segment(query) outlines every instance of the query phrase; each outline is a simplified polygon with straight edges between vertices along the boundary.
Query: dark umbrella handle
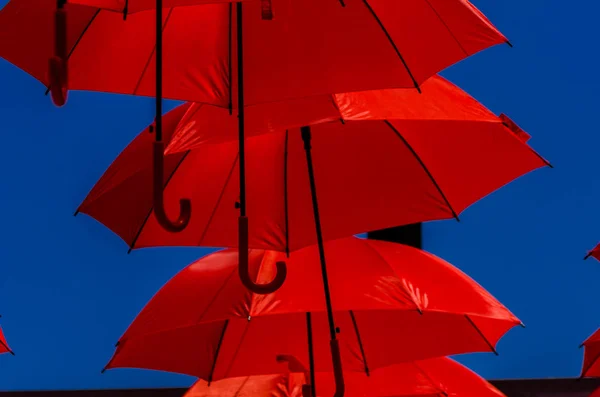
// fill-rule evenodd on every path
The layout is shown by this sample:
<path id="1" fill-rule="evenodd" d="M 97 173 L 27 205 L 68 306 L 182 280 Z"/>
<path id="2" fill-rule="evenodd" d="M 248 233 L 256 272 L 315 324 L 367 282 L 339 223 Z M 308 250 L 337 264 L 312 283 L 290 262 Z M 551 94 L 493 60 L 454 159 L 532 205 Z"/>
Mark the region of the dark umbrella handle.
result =
<path id="1" fill-rule="evenodd" d="M 302 387 L 302 397 L 315 397 L 317 396 L 312 396 L 311 390 L 311 386 L 308 384 L 303 384 Z"/>
<path id="2" fill-rule="evenodd" d="M 67 14 L 64 8 L 65 0 L 57 0 L 57 8 L 55 14 L 55 54 L 49 60 L 48 79 L 49 77 L 49 89 L 53 103 L 58 107 L 62 107 L 66 103 L 68 94 L 68 79 L 67 56 L 66 46 L 67 38 Z"/>
<path id="3" fill-rule="evenodd" d="M 153 209 L 159 224 L 166 230 L 174 233 L 183 231 L 187 226 L 191 218 L 191 201 L 188 199 L 180 199 L 180 214 L 177 220 L 173 223 L 167 216 L 164 208 L 163 193 L 164 169 L 164 142 L 155 140 L 153 148 L 154 165 L 153 170 Z"/>
<path id="4" fill-rule="evenodd" d="M 244 286 L 253 293 L 264 295 L 272 293 L 279 289 L 283 284 L 287 276 L 287 267 L 285 262 L 281 261 L 276 263 L 276 274 L 273 280 L 266 284 L 258 284 L 252 281 L 249 274 L 248 239 L 249 241 L 248 220 L 247 216 L 241 216 L 238 218 L 239 236 L 239 243 L 238 247 L 239 257 L 239 262 L 238 266 L 239 270 L 239 276 Z"/>
<path id="5" fill-rule="evenodd" d="M 333 367 L 334 377 L 336 386 L 336 390 L 333 397 L 343 397 L 345 393 L 345 388 L 341 356 L 339 344 L 339 339 L 335 339 L 330 341 L 330 345 Z"/>

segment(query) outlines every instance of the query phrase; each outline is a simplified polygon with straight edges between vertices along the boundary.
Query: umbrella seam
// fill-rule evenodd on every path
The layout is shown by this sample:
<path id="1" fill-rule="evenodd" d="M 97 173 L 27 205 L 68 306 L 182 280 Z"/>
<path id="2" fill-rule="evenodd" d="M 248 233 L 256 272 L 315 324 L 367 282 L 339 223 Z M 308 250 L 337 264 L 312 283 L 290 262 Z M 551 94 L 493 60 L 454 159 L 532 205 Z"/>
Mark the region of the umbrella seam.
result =
<path id="1" fill-rule="evenodd" d="M 465 49 L 444 20 L 439 14 L 435 7 L 431 4 L 429 0 L 424 0 L 429 6 L 438 18 L 440 21 L 445 27 L 454 40 L 458 45 L 465 55 L 470 56 L 470 55 Z"/>
<path id="2" fill-rule="evenodd" d="M 476 330 L 479 335 L 486 343 L 492 352 L 496 355 L 498 355 L 498 354 L 495 348 L 490 342 L 480 329 L 477 326 L 470 317 L 469 315 L 465 314 L 465 317 L 472 327 Z"/>
<path id="3" fill-rule="evenodd" d="M 373 252 L 389 267 L 394 271 L 394 275 L 397 276 L 397 272 L 390 266 L 388 261 L 387 260 L 376 248 L 371 245 L 369 239 L 363 239 L 366 246 Z M 407 295 L 411 301 L 415 306 L 417 311 L 421 314 L 423 313 L 423 310 L 411 295 L 404 285 L 402 285 L 402 289 Z M 401 309 L 392 309 L 395 310 L 403 310 Z"/>
<path id="4" fill-rule="evenodd" d="M 139 229 L 130 246 L 128 253 L 130 253 L 135 247 L 135 245 L 148 221 L 154 210 L 154 205 L 151 205 L 150 209 L 147 215 Z M 168 178 L 163 187 L 163 193 L 175 174 L 184 161 L 188 156 L 191 150 L 188 150 L 183 156 Z"/>
<path id="5" fill-rule="evenodd" d="M 145 75 L 153 57 L 156 51 L 156 45 L 155 45 L 149 56 L 147 61 L 142 72 L 138 81 L 133 90 L 132 95 L 137 95 L 137 92 Z M 170 8 L 168 14 L 162 27 L 162 29 L 163 35 L 169 21 L 170 21 L 173 10 L 173 8 Z"/>
<path id="6" fill-rule="evenodd" d="M 222 292 L 225 287 L 232 277 L 235 272 L 236 268 L 234 267 L 231 272 L 229 276 L 225 279 L 222 285 L 214 295 L 213 297 L 205 309 L 199 316 L 194 325 L 198 325 L 203 323 L 202 319 L 214 303 Z"/>
<path id="7" fill-rule="evenodd" d="M 240 386 L 239 388 L 233 396 L 234 397 L 239 397 L 241 392 L 243 388 L 249 380 L 251 376 L 247 376 Z"/>
<path id="8" fill-rule="evenodd" d="M 239 153 L 234 157 L 234 161 L 229 172 L 219 196 L 208 221 L 206 225 L 199 241 L 197 245 L 200 246 L 205 238 L 211 224 L 218 209 L 227 187 L 230 182 L 231 177 L 235 169 L 235 167 L 239 160 Z"/>
<path id="9" fill-rule="evenodd" d="M 368 0 L 363 0 L 363 2 L 383 32 L 386 36 L 390 44 L 391 44 L 397 55 L 403 64 L 407 72 L 412 80 L 415 87 L 420 94 L 421 91 L 419 85 L 409 68 L 407 63 L 398 48 L 396 44 L 392 39 L 389 33 L 382 22 L 376 14 L 368 2 Z"/>
<path id="10" fill-rule="evenodd" d="M 6 343 L 3 342 L 5 341 L 0 340 L 0 344 L 12 355 L 14 356 L 15 355 L 14 353 Z"/>
<path id="11" fill-rule="evenodd" d="M 363 361 L 364 369 L 366 376 L 369 377 L 370 375 L 370 371 L 368 365 L 364 348 L 360 335 L 357 322 L 354 314 L 353 310 L 349 310 L 349 312 L 353 325 L 353 326 L 357 339 L 361 353 Z"/>
<path id="12" fill-rule="evenodd" d="M 582 372 L 580 378 L 585 377 L 587 372 L 593 367 L 600 358 L 600 352 L 599 352 L 590 363 L 590 364 L 584 367 L 583 366 Z"/>
<path id="13" fill-rule="evenodd" d="M 416 360 L 413 364 L 432 384 L 435 387 L 445 396 L 448 396 L 448 393 L 441 387 L 443 383 L 436 384 L 438 383 L 433 381 L 433 380 L 425 370 L 417 364 Z"/>
<path id="14" fill-rule="evenodd" d="M 215 353 L 215 358 L 214 358 L 210 373 L 207 381 L 209 386 L 212 381 L 212 380 L 216 366 L 223 340 L 228 327 L 229 321 L 230 320 L 226 320 L 223 327 Z"/>
<path id="15" fill-rule="evenodd" d="M 229 366 L 227 367 L 227 371 L 225 371 L 224 376 L 225 377 L 229 377 L 228 375 L 235 361 L 243 343 L 248 331 L 250 326 L 251 320 L 249 320 L 245 329 L 244 329 L 242 337 L 241 337 L 238 345 L 232 358 L 231 358 Z"/>
<path id="16" fill-rule="evenodd" d="M 439 185 L 423 161 L 413 148 L 403 136 L 399 132 L 388 120 L 383 120 L 390 128 L 394 133 L 404 144 L 410 151 L 417 160 L 430 179 L 450 210 L 454 218 L 458 221 L 459 219 L 458 215 L 453 208 L 448 199 Z"/>

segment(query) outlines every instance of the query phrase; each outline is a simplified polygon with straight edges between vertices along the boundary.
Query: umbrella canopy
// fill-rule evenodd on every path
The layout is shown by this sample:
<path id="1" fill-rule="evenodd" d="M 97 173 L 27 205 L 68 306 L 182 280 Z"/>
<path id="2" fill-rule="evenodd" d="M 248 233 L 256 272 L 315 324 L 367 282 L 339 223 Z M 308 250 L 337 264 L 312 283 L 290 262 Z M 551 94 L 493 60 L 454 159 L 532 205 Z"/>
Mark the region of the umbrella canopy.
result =
<path id="1" fill-rule="evenodd" d="M 491 397 L 506 397 L 499 390 L 467 368 L 448 358 L 437 358 L 410 363 L 399 364 L 375 370 L 369 375 L 358 373 L 346 373 L 346 397 L 386 397 L 390 396 L 405 397 L 414 396 Z M 234 378 L 214 382 L 209 385 L 206 381 L 200 380 L 193 385 L 183 397 L 302 397 L 302 385 L 307 382 L 303 373 L 289 373 L 279 375 L 269 375 Z M 333 388 L 332 375 L 325 373 L 317 373 L 315 380 L 317 396 L 331 395 Z"/>
<path id="2" fill-rule="evenodd" d="M 287 262 L 290 276 L 280 289 L 268 296 L 250 293 L 236 276 L 238 252 L 231 249 L 208 255 L 184 269 L 165 285 L 145 307 L 119 341 L 115 354 L 106 368 L 129 367 L 153 369 L 188 374 L 210 381 L 230 377 L 284 373 L 283 361 L 294 361 L 307 369 L 311 360 L 316 371 L 330 372 L 332 365 L 329 355 L 329 337 L 317 247 L 313 246 L 292 253 Z M 351 237 L 326 243 L 331 300 L 337 323 L 344 371 L 364 372 L 396 363 L 475 351 L 490 352 L 504 333 L 521 322 L 473 280 L 443 260 L 415 248 L 392 243 Z M 273 251 L 251 250 L 249 254 L 250 272 L 257 283 L 272 279 L 273 263 L 286 258 L 285 254 Z M 315 354 L 309 361 L 309 351 Z"/>
<path id="3" fill-rule="evenodd" d="M 276 18 L 271 21 L 261 20 L 262 1 L 243 1 L 243 42 L 244 97 L 246 105 L 339 92 L 396 87 L 414 87 L 441 70 L 481 50 L 508 40 L 467 0 L 345 0 L 343 7 L 338 0 L 271 0 Z M 155 14 L 156 0 L 69 0 L 64 6 L 66 27 L 64 48 L 69 65 L 68 87 L 72 89 L 155 96 Z M 200 102 L 231 108 L 237 95 L 237 68 L 236 7 L 227 1 L 185 0 L 163 0 L 165 9 L 163 13 L 163 97 Z M 0 56 L 49 86 L 48 61 L 54 54 L 56 0 L 11 0 L 0 12 Z M 124 20 L 122 13 L 126 5 L 131 14 Z"/>
<path id="4" fill-rule="evenodd" d="M 584 259 L 586 259 L 590 257 L 594 257 L 596 259 L 600 261 L 600 244 L 599 244 L 590 251 L 588 253 Z"/>
<path id="5" fill-rule="evenodd" d="M 584 348 L 584 357 L 583 366 L 582 370 L 581 377 L 600 377 L 600 328 L 595 333 L 590 336 L 582 345 Z"/>
<path id="6" fill-rule="evenodd" d="M 422 86 L 423 94 L 408 90 L 387 90 L 322 96 L 247 108 L 246 133 L 248 214 L 250 218 L 250 247 L 286 251 L 291 251 L 316 243 L 307 166 L 299 126 L 312 125 L 314 167 L 324 240 L 398 225 L 455 217 L 468 206 L 516 178 L 547 163 L 526 144 L 528 136 L 505 116 L 498 117 L 463 91 L 440 77 L 433 77 Z M 226 110 L 206 105 L 186 104 L 165 115 L 165 206 L 168 213 L 177 214 L 180 197 L 191 198 L 194 213 L 187 228 L 176 235 L 163 230 L 154 217 L 152 203 L 152 135 L 143 132 L 124 150 L 94 187 L 79 208 L 115 232 L 132 248 L 155 246 L 237 246 L 237 214 L 235 204 L 239 197 L 238 176 L 237 118 Z"/>
<path id="7" fill-rule="evenodd" d="M 1 329 L 0 330 L 0 354 L 5 353 L 9 353 L 13 355 L 14 355 L 13 351 L 10 348 L 7 343 L 4 335 Z"/>

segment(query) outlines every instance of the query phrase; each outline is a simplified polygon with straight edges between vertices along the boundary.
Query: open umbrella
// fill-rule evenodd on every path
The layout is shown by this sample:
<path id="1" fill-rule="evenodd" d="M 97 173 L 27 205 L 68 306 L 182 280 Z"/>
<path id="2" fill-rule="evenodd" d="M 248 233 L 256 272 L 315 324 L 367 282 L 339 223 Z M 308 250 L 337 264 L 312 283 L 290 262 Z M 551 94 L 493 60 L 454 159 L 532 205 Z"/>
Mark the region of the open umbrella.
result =
<path id="1" fill-rule="evenodd" d="M 238 126 L 240 198 L 239 238 L 247 245 L 245 154 L 245 106 L 330 93 L 393 87 L 415 87 L 442 69 L 490 46 L 509 41 L 467 0 L 417 0 L 400 2 L 393 0 L 276 0 L 248 1 L 233 3 L 202 4 L 207 0 L 72 0 L 11 0 L 0 13 L 0 55 L 43 82 L 58 105 L 65 104 L 68 88 L 156 96 L 156 120 L 154 149 L 153 204 L 156 221 L 170 233 L 183 231 L 191 220 L 191 203 L 189 199 L 180 199 L 178 216 L 174 222 L 165 213 L 162 192 L 164 147 L 162 136 L 163 60 L 164 64 L 164 97 L 189 100 L 227 107 L 231 113 L 237 101 Z M 276 282 L 266 286 L 247 285 L 256 292 L 269 292 L 281 285 L 285 277 L 283 266 Z M 272 19 L 273 8 L 278 10 L 277 18 L 268 22 L 258 19 Z M 171 7 L 163 19 L 163 6 Z M 49 73 L 45 65 L 50 58 Z M 163 57 L 163 35 L 166 49 Z"/>
<path id="2" fill-rule="evenodd" d="M 3 333 L 1 329 L 0 330 L 0 354 L 5 353 L 9 353 L 13 355 L 14 355 L 14 353 L 10 348 L 7 343 Z"/>
<path id="3" fill-rule="evenodd" d="M 361 373 L 351 373 L 345 374 L 347 385 L 346 397 L 386 397 L 390 396 L 405 397 L 427 396 L 434 397 L 450 396 L 455 397 L 506 397 L 499 390 L 467 368 L 448 358 L 444 357 L 396 365 L 375 370 L 369 374 Z M 197 381 L 183 397 L 302 397 L 302 388 L 308 381 L 304 373 L 287 373 L 285 374 L 242 377 L 217 381 L 210 384 L 203 380 Z M 333 388 L 333 381 L 328 373 L 317 373 L 315 376 L 316 396 L 330 395 Z"/>
<path id="4" fill-rule="evenodd" d="M 236 274 L 238 259 L 237 250 L 229 249 L 206 256 L 181 271 L 154 296 L 120 339 L 116 351 L 106 368 L 129 367 L 161 370 L 192 375 L 210 382 L 229 377 L 283 373 L 286 362 L 294 362 L 298 368 L 312 368 L 317 372 L 332 372 L 332 362 L 328 359 L 329 343 L 327 305 L 321 290 L 319 248 L 312 246 L 292 253 L 288 260 L 289 278 L 281 288 L 269 295 L 253 294 L 245 288 Z M 397 363 L 476 351 L 495 352 L 495 345 L 502 335 L 521 322 L 486 291 L 462 272 L 437 257 L 415 248 L 387 242 L 350 237 L 326 242 L 332 307 L 339 327 L 336 331 L 344 370 L 348 372 L 366 372 Z M 249 256 L 250 272 L 254 281 L 261 282 L 272 277 L 274 263 L 285 258 L 285 253 L 251 249 Z"/>
<path id="5" fill-rule="evenodd" d="M 581 346 L 584 347 L 584 357 L 583 366 L 581 374 L 581 377 L 600 377 L 600 328 L 590 336 Z"/>
<path id="6" fill-rule="evenodd" d="M 584 259 L 588 259 L 589 257 L 593 257 L 598 260 L 600 261 L 600 244 L 599 244 L 590 251 L 588 253 L 584 258 Z"/>

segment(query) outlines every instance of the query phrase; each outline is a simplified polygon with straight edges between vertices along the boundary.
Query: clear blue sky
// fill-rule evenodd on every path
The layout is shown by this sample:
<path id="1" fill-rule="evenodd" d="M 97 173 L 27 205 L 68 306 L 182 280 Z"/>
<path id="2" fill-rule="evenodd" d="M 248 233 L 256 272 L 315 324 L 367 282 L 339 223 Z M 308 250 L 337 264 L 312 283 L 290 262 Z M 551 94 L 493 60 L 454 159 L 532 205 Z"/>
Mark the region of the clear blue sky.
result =
<path id="1" fill-rule="evenodd" d="M 531 144 L 555 165 L 555 170 L 544 169 L 527 176 L 476 204 L 462 216 L 462 222 L 441 222 L 425 225 L 425 248 L 454 263 L 487 288 L 525 322 L 527 329 L 515 329 L 499 343 L 499 357 L 488 354 L 460 357 L 462 361 L 488 378 L 510 378 L 575 376 L 579 373 L 582 353 L 577 346 L 600 325 L 600 309 L 597 292 L 600 281 L 600 263 L 580 260 L 600 238 L 600 184 L 593 182 L 598 179 L 600 138 L 597 121 L 600 83 L 597 47 L 597 16 L 600 10 L 598 2 L 568 2 L 556 0 L 478 0 L 474 1 L 511 40 L 515 47 L 500 46 L 471 58 L 443 73 L 494 111 L 507 113 L 533 136 Z M 127 247 L 109 231 L 86 216 L 72 217 L 74 210 L 114 157 L 153 117 L 152 100 L 94 93 L 73 93 L 66 108 L 54 109 L 39 82 L 0 60 L 0 117 L 4 151 L 0 157 L 2 224 L 0 231 L 0 322 L 17 356 L 0 356 L 0 386 L 1 390 L 130 387 L 189 385 L 191 378 L 141 370 L 112 370 L 101 376 L 100 371 L 112 354 L 114 343 L 151 295 L 180 268 L 208 251 L 201 249 L 146 249 L 126 255 Z"/>

